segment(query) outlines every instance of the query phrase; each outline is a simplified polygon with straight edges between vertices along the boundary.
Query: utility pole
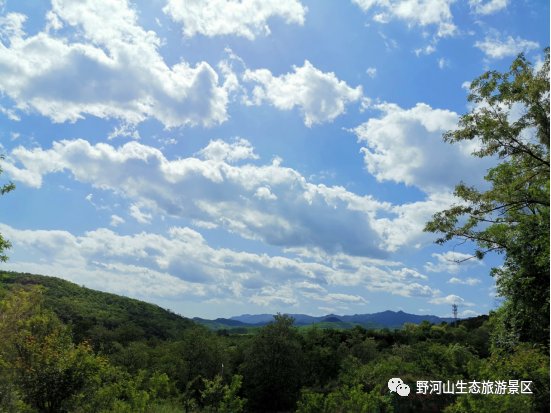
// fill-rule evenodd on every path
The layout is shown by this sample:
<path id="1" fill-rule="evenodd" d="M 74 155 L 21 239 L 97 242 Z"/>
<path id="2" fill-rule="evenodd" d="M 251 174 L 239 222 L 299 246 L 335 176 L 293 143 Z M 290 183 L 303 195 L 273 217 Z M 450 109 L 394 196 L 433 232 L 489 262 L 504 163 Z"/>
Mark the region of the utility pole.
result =
<path id="1" fill-rule="evenodd" d="M 456 303 L 452 304 L 452 311 L 454 320 L 454 324 L 457 328 L 458 322 L 457 314 L 458 312 L 458 307 Z"/>

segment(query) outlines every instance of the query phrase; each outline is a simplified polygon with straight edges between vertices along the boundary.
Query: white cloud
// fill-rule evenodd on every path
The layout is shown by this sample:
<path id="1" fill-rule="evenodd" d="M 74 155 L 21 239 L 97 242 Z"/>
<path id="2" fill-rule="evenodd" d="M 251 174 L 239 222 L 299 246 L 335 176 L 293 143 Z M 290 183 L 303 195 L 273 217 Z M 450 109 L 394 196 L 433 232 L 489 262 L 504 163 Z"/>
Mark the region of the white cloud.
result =
<path id="1" fill-rule="evenodd" d="M 283 286 L 271 286 L 263 287 L 259 292 L 254 294 L 251 298 L 252 303 L 262 306 L 278 305 L 291 306 L 296 306 L 299 302 L 296 296 L 293 288 L 289 285 L 285 285 Z"/>
<path id="2" fill-rule="evenodd" d="M 148 213 L 144 213 L 140 208 L 138 205 L 133 204 L 130 208 L 130 215 L 139 223 L 143 224 L 147 224 L 151 223 L 152 217 L 152 215 Z"/>
<path id="3" fill-rule="evenodd" d="M 79 236 L 61 230 L 20 230 L 0 223 L 0 232 L 13 241 L 13 254 L 6 268 L 19 271 L 28 271 L 67 277 L 74 282 L 103 290 L 147 298 L 185 296 L 195 299 L 206 297 L 212 300 L 233 298 L 259 305 L 295 305 L 310 300 L 334 303 L 363 304 L 368 301 L 364 295 L 371 291 L 406 296 L 435 296 L 440 292 L 420 283 L 420 279 L 414 270 L 403 268 L 394 272 L 383 265 L 377 266 L 359 257 L 336 255 L 331 257 L 331 262 L 323 263 L 305 259 L 235 251 L 227 248 L 212 248 L 199 232 L 186 227 L 172 227 L 166 235 L 143 232 L 131 235 L 120 235 L 109 229 L 99 228 Z M 324 285 L 345 286 L 350 279 L 357 279 L 353 293 L 328 292 Z"/>
<path id="4" fill-rule="evenodd" d="M 101 290 L 138 297 L 178 296 L 179 295 L 204 296 L 207 290 L 205 286 L 197 283 L 189 282 L 164 272 L 139 264 L 139 260 L 147 257 L 146 248 L 151 247 L 155 248 L 155 244 L 150 244 L 158 239 L 153 236 L 121 237 L 106 229 L 91 231 L 80 237 L 75 236 L 66 231 L 42 230 L 19 230 L 0 223 L 2 233 L 8 235 L 13 244 L 13 255 L 7 267 L 12 270 L 66 277 L 71 281 Z M 22 258 L 18 260 L 18 251 Z"/>
<path id="5" fill-rule="evenodd" d="M 125 220 L 121 217 L 115 214 L 114 213 L 111 217 L 110 226 L 115 227 L 119 226 L 121 224 L 125 223 Z"/>
<path id="6" fill-rule="evenodd" d="M 475 278 L 470 277 L 466 279 L 460 279 L 456 277 L 453 277 L 449 279 L 448 283 L 453 284 L 460 284 L 472 286 L 476 285 L 481 283 L 481 279 Z"/>
<path id="7" fill-rule="evenodd" d="M 17 111 L 12 108 L 6 108 L 2 106 L 0 106 L 0 113 L 1 113 L 7 117 L 9 119 L 13 121 L 19 122 L 21 119 Z"/>
<path id="8" fill-rule="evenodd" d="M 460 313 L 459 312 L 459 317 L 462 318 L 476 317 L 476 316 L 480 315 L 480 313 L 476 311 L 472 310 L 465 310 Z"/>
<path id="9" fill-rule="evenodd" d="M 67 170 L 77 180 L 122 196 L 134 204 L 133 216 L 146 223 L 150 214 L 192 219 L 198 222 L 208 222 L 244 237 L 283 247 L 318 247 L 332 253 L 342 251 L 347 253 L 377 257 L 385 254 L 373 222 L 378 212 L 388 209 L 391 205 L 376 201 L 370 196 L 359 196 L 342 188 L 310 183 L 295 170 L 281 166 L 278 159 L 271 164 L 259 166 L 248 164 L 233 165 L 219 158 L 235 160 L 253 156 L 253 150 L 245 140 L 230 145 L 212 141 L 202 153 L 207 159 L 191 158 L 168 160 L 159 150 L 133 141 L 117 148 L 103 143 L 93 145 L 83 140 L 56 142 L 50 150 L 17 148 L 11 152 L 10 161 L 6 163 L 5 170 L 13 179 L 35 187 L 41 187 L 43 174 Z"/>
<path id="10" fill-rule="evenodd" d="M 123 122 L 123 123 L 119 125 L 114 127 L 107 137 L 109 141 L 110 140 L 119 137 L 127 137 L 138 140 L 141 138 L 139 133 L 135 125 Z"/>
<path id="11" fill-rule="evenodd" d="M 511 35 L 504 39 L 502 37 L 498 32 L 491 35 L 486 36 L 484 40 L 475 42 L 475 47 L 479 48 L 486 56 L 487 58 L 494 59 L 501 59 L 507 57 L 513 57 L 522 52 L 526 52 L 540 47 L 539 43 L 518 37 L 514 38 Z"/>
<path id="12" fill-rule="evenodd" d="M 362 260 L 341 257 L 340 259 L 334 259 L 331 264 L 335 271 L 327 275 L 327 280 L 330 285 L 334 285 L 354 287 L 365 286 L 369 291 L 376 292 L 390 292 L 391 294 L 406 297 L 432 297 L 440 295 L 440 291 L 425 284 L 420 283 L 424 281 L 423 276 L 416 271 L 408 268 L 392 269 L 385 266 L 379 266 L 371 264 Z M 351 267 L 355 270 L 350 271 Z"/>
<path id="13" fill-rule="evenodd" d="M 472 306 L 475 304 L 468 302 L 466 302 L 461 296 L 451 294 L 444 297 L 436 297 L 430 300 L 429 299 L 429 303 L 434 304 L 439 304 L 437 305 L 443 304 L 450 305 L 455 304 L 465 306 Z"/>
<path id="14" fill-rule="evenodd" d="M 242 139 L 237 139 L 231 144 L 219 139 L 217 140 L 211 140 L 207 146 L 199 151 L 198 153 L 202 158 L 207 160 L 226 161 L 233 164 L 234 162 L 247 159 L 258 159 L 258 155 L 254 154 L 254 150 L 249 141 Z"/>
<path id="15" fill-rule="evenodd" d="M 430 193 L 426 199 L 400 205 L 394 205 L 389 208 L 390 217 L 382 217 L 375 220 L 373 225 L 375 229 L 380 235 L 382 241 L 380 247 L 390 251 L 396 251 L 400 248 L 406 245 L 412 248 L 420 248 L 434 242 L 434 235 L 424 232 L 425 223 L 429 221 L 436 212 L 449 208 L 457 200 L 450 192 Z"/>
<path id="16" fill-rule="evenodd" d="M 189 37 L 199 34 L 207 36 L 228 35 L 235 35 L 245 37 L 252 40 L 258 35 L 266 35 L 270 33 L 268 22 L 269 18 L 277 17 L 282 18 L 286 23 L 303 25 L 307 9 L 297 0 L 279 0 L 275 2 L 268 2 L 261 0 L 169 0 L 163 11 L 174 21 L 183 24 L 183 34 Z"/>
<path id="17" fill-rule="evenodd" d="M 372 291 L 384 291 L 391 290 L 393 294 L 398 295 L 404 297 L 430 297 L 438 294 L 441 292 L 439 290 L 434 288 L 427 285 L 423 285 L 415 282 L 405 284 L 398 282 L 385 282 L 383 283 L 377 283 L 374 285 L 369 285 L 367 288 Z"/>
<path id="18" fill-rule="evenodd" d="M 464 301 L 464 299 L 456 295 L 449 295 L 445 297 L 439 297 L 429 300 L 429 303 L 434 304 L 451 304 L 460 303 Z"/>
<path id="19" fill-rule="evenodd" d="M 414 52 L 418 57 L 421 55 L 429 55 L 435 52 L 436 50 L 436 48 L 434 44 L 430 44 L 422 48 L 415 49 Z"/>
<path id="20" fill-rule="evenodd" d="M 325 73 L 314 67 L 307 59 L 302 67 L 293 66 L 294 72 L 275 77 L 268 69 L 251 70 L 247 69 L 243 75 L 243 81 L 256 83 L 249 104 L 260 105 L 264 102 L 268 102 L 281 110 L 290 110 L 296 107 L 300 109 L 304 117 L 304 121 L 307 126 L 333 121 L 337 117 L 345 112 L 346 104 L 361 100 L 363 93 L 360 85 L 353 89 L 343 81 L 338 79 L 333 72 Z"/>
<path id="21" fill-rule="evenodd" d="M 476 14 L 487 15 L 492 14 L 506 8 L 508 6 L 509 0 L 469 0 L 469 4 L 471 8 Z"/>
<path id="22" fill-rule="evenodd" d="M 480 159 L 472 156 L 473 142 L 464 142 L 452 144 L 445 143 L 442 138 L 443 133 L 456 127 L 459 117 L 455 112 L 442 109 L 434 109 L 422 102 L 410 109 L 404 109 L 394 104 L 384 103 L 375 107 L 383 113 L 379 118 L 372 118 L 353 130 L 359 141 L 368 145 L 362 149 L 367 170 L 376 177 L 378 181 L 391 181 L 415 186 L 428 193 L 449 191 L 462 180 L 470 184 L 479 184 L 492 162 L 488 159 Z"/>
<path id="23" fill-rule="evenodd" d="M 456 27 L 453 23 L 453 18 L 450 7 L 454 0 L 351 0 L 365 12 L 374 10 L 374 15 L 373 19 L 381 23 L 385 23 L 393 19 L 397 19 L 405 21 L 408 25 L 426 27 L 424 26 L 434 25 L 438 27 L 437 35 L 441 37 L 453 35 L 456 31 Z"/>
<path id="24" fill-rule="evenodd" d="M 190 158 L 169 160 L 157 149 L 133 141 L 117 147 L 102 143 L 93 145 L 83 140 L 54 142 L 52 149 L 18 147 L 12 151 L 3 168 L 12 179 L 37 188 L 42 185 L 43 176 L 55 172 L 67 171 L 77 180 L 98 189 L 108 190 L 132 203 L 131 215 L 145 224 L 154 215 L 189 219 L 200 228 L 221 228 L 246 238 L 285 248 L 298 248 L 319 249 L 331 254 L 343 253 L 374 258 L 383 258 L 389 253 L 404 247 L 417 248 L 432 241 L 432 236 L 423 232 L 424 223 L 436 212 L 449 207 L 456 199 L 448 192 L 432 192 L 423 200 L 397 205 L 379 201 L 368 195 L 360 196 L 342 187 L 311 183 L 297 171 L 283 166 L 277 157 L 271 164 L 255 165 L 245 162 L 255 157 L 254 150 L 246 140 L 240 140 L 231 144 L 213 140 L 200 154 L 206 159 Z"/>
<path id="25" fill-rule="evenodd" d="M 428 278 L 426 275 L 422 274 L 415 270 L 410 268 L 400 268 L 402 269 L 390 271 L 394 274 L 403 279 L 412 278 L 416 279 L 415 278 L 423 280 L 427 280 Z"/>
<path id="26" fill-rule="evenodd" d="M 9 42 L 13 39 L 16 39 L 24 34 L 23 26 L 27 18 L 25 15 L 18 13 L 9 13 L 4 16 L 0 16 L 0 39 L 4 42 Z"/>
<path id="27" fill-rule="evenodd" d="M 371 78 L 375 78 L 377 74 L 377 69 L 373 67 L 369 67 L 366 71 L 367 75 Z"/>
<path id="28" fill-rule="evenodd" d="M 277 200 L 277 196 L 272 193 L 269 187 L 259 187 L 256 191 L 255 195 L 254 196 L 260 199 L 269 200 Z"/>
<path id="29" fill-rule="evenodd" d="M 366 304 L 368 301 L 363 297 L 358 295 L 339 293 L 315 293 L 317 292 L 309 293 L 308 292 L 301 295 L 314 300 L 329 303 L 338 304 L 336 303 L 347 304 Z"/>
<path id="30" fill-rule="evenodd" d="M 471 270 L 474 268 L 484 266 L 484 262 L 473 257 L 472 254 L 467 254 L 454 251 L 448 251 L 444 253 L 433 253 L 432 257 L 436 258 L 436 262 L 427 262 L 425 265 L 425 270 L 431 272 L 443 273 L 456 274 L 463 270 Z"/>
<path id="31" fill-rule="evenodd" d="M 226 121 L 227 90 L 218 85 L 218 75 L 208 63 L 200 62 L 193 67 L 183 61 L 169 67 L 158 52 L 160 40 L 154 32 L 145 30 L 138 25 L 136 12 L 124 1 L 91 0 L 75 2 L 53 0 L 46 31 L 27 36 L 23 31 L 24 15 L 10 13 L 0 23 L 3 42 L 0 48 L 0 90 L 14 101 L 17 109 L 25 111 L 34 110 L 56 122 L 75 121 L 89 115 L 104 118 L 118 118 L 131 125 L 149 118 L 155 118 L 168 127 L 199 124 L 209 126 Z M 56 34 L 60 24 L 64 25 L 63 35 Z"/>

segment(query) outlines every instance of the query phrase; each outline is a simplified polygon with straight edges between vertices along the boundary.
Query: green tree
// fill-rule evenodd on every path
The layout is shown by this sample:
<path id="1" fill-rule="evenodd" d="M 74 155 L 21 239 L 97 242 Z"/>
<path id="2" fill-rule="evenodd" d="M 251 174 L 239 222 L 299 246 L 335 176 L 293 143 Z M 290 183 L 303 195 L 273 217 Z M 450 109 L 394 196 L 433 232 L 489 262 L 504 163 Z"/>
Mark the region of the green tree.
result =
<path id="1" fill-rule="evenodd" d="M 52 311 L 45 307 L 42 288 L 35 286 L 31 288 L 16 287 L 7 291 L 0 302 L 0 413 L 45 412 L 72 412 L 77 413 L 96 412 L 101 413 L 114 412 L 143 413 L 152 411 L 156 407 L 169 407 L 176 404 L 177 393 L 173 384 L 165 373 L 141 370 L 132 375 L 120 367 L 111 365 L 106 358 L 95 355 L 88 343 L 73 344 L 71 331 Z"/>
<path id="2" fill-rule="evenodd" d="M 22 290 L 20 290 L 15 293 L 6 292 L 0 301 L 0 412 L 5 413 L 33 411 L 29 405 L 24 401 L 24 394 L 16 383 L 16 376 L 14 367 L 14 363 L 17 357 L 16 338 L 24 328 L 24 321 L 36 313 L 36 307 L 39 303 L 39 294 Z"/>
<path id="3" fill-rule="evenodd" d="M 7 249 L 11 248 L 11 243 L 7 240 L 0 233 L 0 262 L 5 262 L 8 260 L 8 256 L 4 253 Z M 0 195 L 3 195 L 15 189 L 15 185 L 11 182 L 6 183 L 0 186 Z M 0 155 L 0 160 L 4 159 L 4 157 Z M 0 175 L 3 171 L 0 167 Z"/>
<path id="4" fill-rule="evenodd" d="M 370 392 L 365 392 L 361 383 L 353 386 L 344 385 L 340 386 L 325 396 L 322 394 L 306 390 L 302 393 L 301 398 L 297 404 L 297 413 L 391 413 L 394 411 L 389 396 L 382 396 L 378 393 L 374 391 Z"/>
<path id="5" fill-rule="evenodd" d="M 243 366 L 244 388 L 246 396 L 249 402 L 249 406 L 252 411 L 288 411 L 294 407 L 303 381 L 303 372 L 304 358 L 302 350 L 302 345 L 299 334 L 293 326 L 293 320 L 290 316 L 277 314 L 273 322 L 264 327 L 253 339 Z"/>
<path id="6" fill-rule="evenodd" d="M 150 356 L 152 363 L 150 368 L 167 373 L 178 389 L 182 393 L 188 398 L 199 399 L 199 393 L 202 387 L 202 379 L 212 379 L 223 372 L 223 366 L 228 364 L 224 346 L 220 338 L 202 326 L 197 326 L 183 331 L 181 339 L 158 344 Z"/>
<path id="7" fill-rule="evenodd" d="M 0 348 L 0 358 L 5 367 L 4 372 L 12 384 L 16 386 L 14 389 L 27 404 L 40 412 L 60 412 L 67 411 L 73 397 L 87 386 L 89 377 L 93 376 L 99 365 L 89 346 L 85 343 L 75 346 L 72 341 L 69 331 L 52 312 L 43 308 L 42 301 L 42 291 L 35 287 L 28 291 L 21 289 L 10 292 L 0 303 L 0 334 L 2 341 Z"/>
<path id="8" fill-rule="evenodd" d="M 442 234 L 436 242 L 442 244 L 456 238 L 462 242 L 473 241 L 477 246 L 474 256 L 480 260 L 490 251 L 504 254 L 504 266 L 492 269 L 492 274 L 496 279 L 498 294 L 505 298 L 505 303 L 495 316 L 501 320 L 502 327 L 495 341 L 499 346 L 512 348 L 519 342 L 534 342 L 549 346 L 549 108 L 549 48 L 545 52 L 545 62 L 539 70 L 535 70 L 522 54 L 516 58 L 507 72 L 490 71 L 471 82 L 468 100 L 473 103 L 473 109 L 461 117 L 458 129 L 445 133 L 444 138 L 447 142 L 475 141 L 479 148 L 472 154 L 479 157 L 493 156 L 499 160 L 498 165 L 490 169 L 485 178 L 491 187 L 484 191 L 461 183 L 455 187 L 455 194 L 461 201 L 447 210 L 437 213 L 424 230 Z"/>
<path id="9" fill-rule="evenodd" d="M 488 358 L 469 364 L 469 376 L 496 382 L 510 379 L 531 382 L 530 388 L 533 394 L 489 394 L 484 396 L 469 394 L 458 396 L 456 401 L 445 409 L 445 413 L 466 413 L 470 412 L 491 413 L 506 413 L 510 412 L 527 413 L 544 412 L 549 411 L 549 358 L 546 353 L 527 344 L 520 344 L 512 352 L 496 351 Z"/>
<path id="10" fill-rule="evenodd" d="M 203 412 L 208 413 L 239 413 L 243 412 L 246 400 L 238 396 L 238 393 L 241 387 L 242 379 L 241 375 L 235 375 L 233 376 L 230 384 L 223 383 L 222 375 L 217 375 L 213 380 L 203 379 L 203 383 L 205 387 L 201 392 L 201 401 L 204 406 Z"/>

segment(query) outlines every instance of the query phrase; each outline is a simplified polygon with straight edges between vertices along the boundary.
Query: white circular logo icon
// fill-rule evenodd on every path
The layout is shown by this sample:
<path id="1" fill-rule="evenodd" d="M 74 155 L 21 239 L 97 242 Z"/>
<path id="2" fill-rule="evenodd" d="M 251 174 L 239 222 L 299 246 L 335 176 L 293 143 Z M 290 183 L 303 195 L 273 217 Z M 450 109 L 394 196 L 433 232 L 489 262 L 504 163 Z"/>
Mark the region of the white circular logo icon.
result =
<path id="1" fill-rule="evenodd" d="M 391 392 L 395 392 L 404 397 L 409 395 L 410 391 L 410 386 L 404 383 L 403 383 L 402 379 L 398 378 L 391 378 L 388 382 L 388 387 Z"/>

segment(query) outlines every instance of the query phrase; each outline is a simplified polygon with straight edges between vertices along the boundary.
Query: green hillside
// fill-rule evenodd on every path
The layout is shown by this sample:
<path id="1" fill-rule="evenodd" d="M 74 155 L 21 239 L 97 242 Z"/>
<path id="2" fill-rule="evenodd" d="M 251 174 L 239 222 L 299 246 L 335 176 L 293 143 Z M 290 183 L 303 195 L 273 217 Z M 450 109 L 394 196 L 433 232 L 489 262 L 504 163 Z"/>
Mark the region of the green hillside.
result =
<path id="1" fill-rule="evenodd" d="M 115 341 L 123 345 L 138 340 L 167 340 L 179 338 L 183 331 L 194 325 L 192 321 L 164 309 L 156 305 L 133 299 L 82 287 L 68 281 L 53 277 L 22 273 L 1 271 L 0 276 L 0 294 L 19 286 L 39 286 L 43 287 L 45 305 L 56 313 L 60 320 L 71 327 L 75 342 L 89 340 L 95 348 Z"/>

